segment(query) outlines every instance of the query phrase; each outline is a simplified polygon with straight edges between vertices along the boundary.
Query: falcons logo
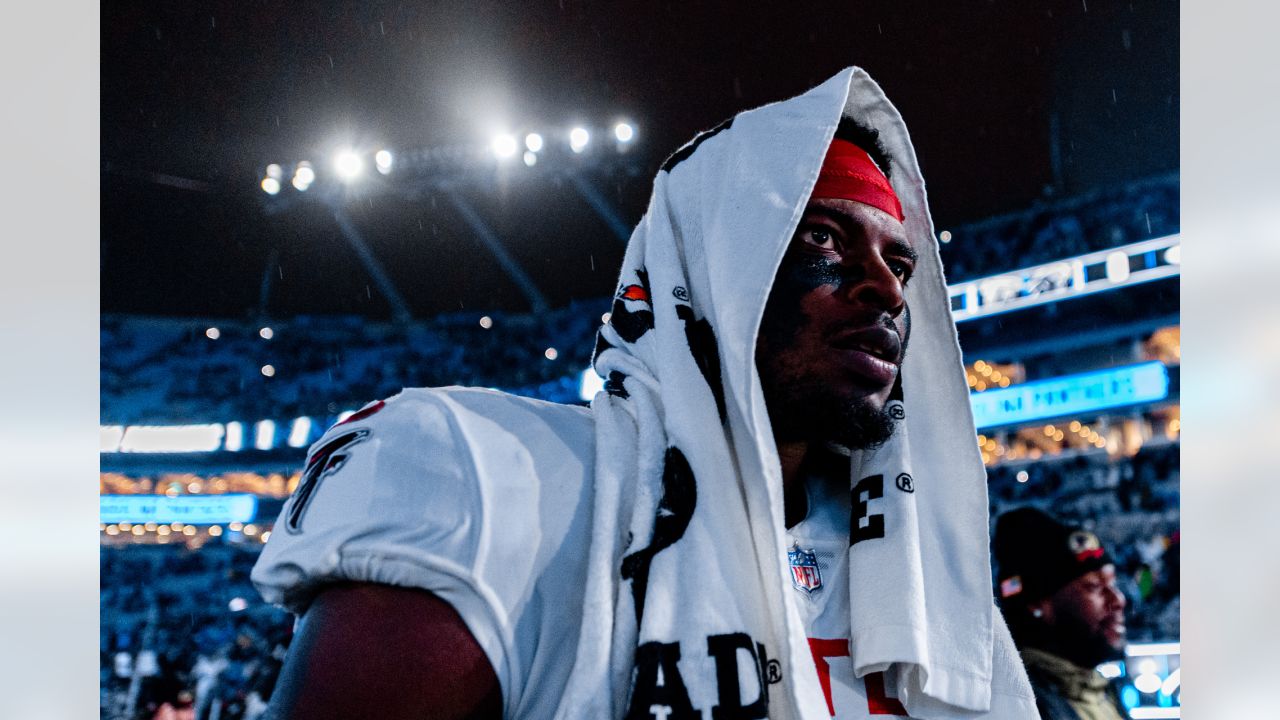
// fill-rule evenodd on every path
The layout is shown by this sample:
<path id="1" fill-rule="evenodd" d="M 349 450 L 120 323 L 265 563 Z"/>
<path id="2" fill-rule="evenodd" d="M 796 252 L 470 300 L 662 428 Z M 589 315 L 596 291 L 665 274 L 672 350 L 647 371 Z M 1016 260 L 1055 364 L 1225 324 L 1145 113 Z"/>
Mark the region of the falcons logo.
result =
<path id="1" fill-rule="evenodd" d="M 370 434 L 369 428 L 359 428 L 343 432 L 324 444 L 309 457 L 300 482 L 291 501 L 291 505 L 286 516 L 286 530 L 295 534 L 300 533 L 302 518 L 309 501 L 314 494 L 321 480 L 339 470 L 347 461 L 350 447 L 368 438 Z"/>

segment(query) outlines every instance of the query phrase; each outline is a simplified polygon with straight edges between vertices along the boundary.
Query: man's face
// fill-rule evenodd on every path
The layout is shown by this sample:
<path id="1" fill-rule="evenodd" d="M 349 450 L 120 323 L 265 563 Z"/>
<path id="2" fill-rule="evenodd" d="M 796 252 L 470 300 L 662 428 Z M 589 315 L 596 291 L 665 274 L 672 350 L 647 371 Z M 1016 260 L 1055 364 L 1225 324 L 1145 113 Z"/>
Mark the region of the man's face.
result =
<path id="1" fill-rule="evenodd" d="M 1057 642 L 1066 657 L 1082 667 L 1091 667 L 1105 661 L 1124 657 L 1126 630 L 1124 618 L 1125 598 L 1115 584 L 1116 575 L 1114 565 L 1107 565 L 1100 569 L 1081 576 L 1059 590 L 1049 598 L 1048 606 L 1044 611 L 1044 618 L 1053 630 Z"/>
<path id="2" fill-rule="evenodd" d="M 896 381 L 911 329 L 903 290 L 916 265 L 916 255 L 900 222 L 886 212 L 851 199 L 811 199 L 781 264 L 765 310 L 755 357 L 774 431 L 781 440 L 832 441 L 852 448 L 871 447 L 888 439 L 894 425 L 883 409 Z"/>

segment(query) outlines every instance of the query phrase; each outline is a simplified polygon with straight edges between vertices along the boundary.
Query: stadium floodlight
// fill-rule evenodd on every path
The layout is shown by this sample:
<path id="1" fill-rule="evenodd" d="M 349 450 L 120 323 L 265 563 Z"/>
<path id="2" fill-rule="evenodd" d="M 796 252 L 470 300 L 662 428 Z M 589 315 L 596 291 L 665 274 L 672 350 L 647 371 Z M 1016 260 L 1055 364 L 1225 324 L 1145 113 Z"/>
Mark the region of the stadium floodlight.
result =
<path id="1" fill-rule="evenodd" d="M 271 177 L 266 177 L 261 182 L 261 189 L 269 195 L 275 195 L 279 193 L 281 186 L 278 179 Z"/>
<path id="2" fill-rule="evenodd" d="M 544 144 L 542 136 L 537 133 L 531 133 L 525 136 L 525 145 L 528 151 L 536 153 L 542 150 Z"/>
<path id="3" fill-rule="evenodd" d="M 558 352 L 556 348 L 552 347 L 548 347 L 544 352 L 544 357 L 548 360 L 556 360 L 558 356 Z"/>
<path id="4" fill-rule="evenodd" d="M 584 151 L 590 140 L 590 136 L 587 130 L 581 127 L 574 127 L 569 134 L 570 146 L 573 152 L 580 153 Z"/>
<path id="5" fill-rule="evenodd" d="M 384 149 L 378 151 L 375 155 L 375 164 L 378 172 L 385 175 L 389 173 L 392 167 L 393 161 L 393 157 L 390 151 Z"/>
<path id="6" fill-rule="evenodd" d="M 276 374 L 276 370 L 273 365 L 267 364 L 262 366 L 260 371 L 263 376 L 268 377 L 272 377 Z"/>
<path id="7" fill-rule="evenodd" d="M 340 177 L 345 180 L 352 180 L 359 176 L 363 168 L 363 163 L 360 157 L 353 150 L 346 150 L 341 152 L 336 156 L 334 164 L 335 169 Z"/>
<path id="8" fill-rule="evenodd" d="M 627 123 L 623 122 L 616 125 L 614 129 L 614 133 L 617 140 L 621 143 L 628 143 L 634 139 L 635 133 L 634 127 Z"/>
<path id="9" fill-rule="evenodd" d="M 536 153 L 530 151 L 526 151 L 523 155 L 523 160 L 525 165 L 531 167 L 535 165 L 537 161 L 537 157 Z"/>
<path id="10" fill-rule="evenodd" d="M 278 180 L 282 177 L 282 169 L 280 165 L 275 163 L 270 163 L 266 169 L 266 176 Z"/>
<path id="11" fill-rule="evenodd" d="M 206 329 L 205 334 L 209 339 L 216 340 L 220 337 L 220 332 L 219 328 L 215 327 L 210 327 Z"/>
<path id="12" fill-rule="evenodd" d="M 272 339 L 274 334 L 272 327 L 262 327 L 259 331 L 260 337 L 264 339 Z"/>
<path id="13" fill-rule="evenodd" d="M 292 180 L 292 184 L 298 191 L 306 191 L 310 185 L 315 180 L 316 176 L 311 164 L 307 161 L 300 161 L 297 166 Z"/>
<path id="14" fill-rule="evenodd" d="M 952 238 L 952 233 L 947 230 L 943 230 L 939 235 L 939 240 L 944 244 L 951 242 Z"/>
<path id="15" fill-rule="evenodd" d="M 501 159 L 506 159 L 514 156 L 518 148 L 518 144 L 516 138 L 510 134 L 504 133 L 495 136 L 491 143 L 491 147 L 495 155 Z"/>

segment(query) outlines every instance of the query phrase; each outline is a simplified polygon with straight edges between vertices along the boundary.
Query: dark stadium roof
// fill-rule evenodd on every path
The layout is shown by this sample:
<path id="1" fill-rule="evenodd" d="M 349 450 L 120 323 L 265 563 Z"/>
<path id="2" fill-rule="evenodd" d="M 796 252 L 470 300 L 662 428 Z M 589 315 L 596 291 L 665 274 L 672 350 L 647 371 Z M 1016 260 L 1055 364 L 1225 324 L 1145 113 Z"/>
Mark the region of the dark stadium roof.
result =
<path id="1" fill-rule="evenodd" d="M 308 160 L 326 169 L 335 148 L 438 149 L 487 144 L 495 128 L 560 130 L 577 121 L 604 127 L 621 117 L 636 123 L 639 138 L 624 162 L 579 172 L 627 225 L 639 219 L 658 163 L 693 133 L 745 108 L 799 93 L 850 63 L 866 67 L 903 112 L 919 154 L 940 228 L 1027 206 L 1050 191 L 1061 197 L 1178 168 L 1178 4 L 984 1 L 956 3 L 881 0 L 793 10 L 795 3 L 553 2 L 242 2 L 178 3 L 142 0 L 101 6 L 102 312 L 219 318 L 341 313 L 387 318 L 394 308 L 325 204 L 268 198 L 258 186 L 267 164 Z M 464 309 L 526 310 L 528 298 L 483 245 L 444 189 L 430 185 L 414 194 L 357 192 L 342 205 L 361 239 L 416 317 Z M 502 181 L 460 183 L 455 192 L 464 197 L 551 306 L 610 293 L 623 248 L 617 233 L 549 159 L 527 174 L 519 161 Z"/>

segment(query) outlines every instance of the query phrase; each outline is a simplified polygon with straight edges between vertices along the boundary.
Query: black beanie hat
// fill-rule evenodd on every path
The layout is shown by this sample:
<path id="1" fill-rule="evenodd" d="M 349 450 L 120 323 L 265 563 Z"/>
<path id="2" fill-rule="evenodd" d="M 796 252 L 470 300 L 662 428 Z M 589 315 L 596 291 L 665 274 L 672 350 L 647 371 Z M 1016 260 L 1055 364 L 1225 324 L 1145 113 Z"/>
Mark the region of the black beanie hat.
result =
<path id="1" fill-rule="evenodd" d="M 997 520 L 993 549 L 998 567 L 996 594 L 1002 603 L 1034 601 L 1049 596 L 1076 578 L 1113 562 L 1095 534 L 1081 528 L 1065 525 L 1044 512 L 1031 507 L 1023 507 L 1004 513 Z"/>

